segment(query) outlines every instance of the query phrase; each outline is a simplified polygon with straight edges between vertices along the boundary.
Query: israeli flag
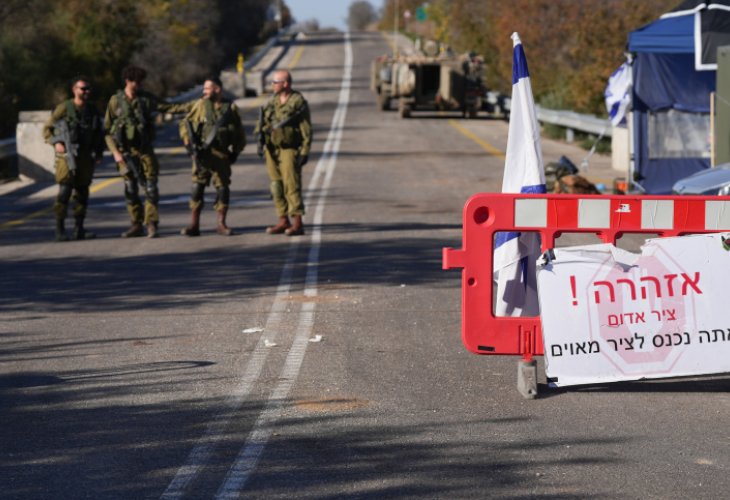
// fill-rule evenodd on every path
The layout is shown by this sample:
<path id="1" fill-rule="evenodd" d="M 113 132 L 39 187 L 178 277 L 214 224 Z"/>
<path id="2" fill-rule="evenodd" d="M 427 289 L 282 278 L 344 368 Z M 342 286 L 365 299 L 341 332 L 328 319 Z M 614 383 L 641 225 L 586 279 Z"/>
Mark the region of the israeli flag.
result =
<path id="1" fill-rule="evenodd" d="M 604 92 L 604 98 L 609 117 L 613 126 L 617 126 L 622 122 L 631 99 L 630 92 L 632 80 L 631 73 L 631 66 L 625 62 L 616 70 L 612 74 L 609 78 L 607 86 Z"/>
<path id="2" fill-rule="evenodd" d="M 518 33 L 513 33 L 513 64 L 512 93 L 508 139 L 502 193 L 546 193 L 540 135 L 526 58 Z M 499 232 L 495 238 L 494 265 L 497 292 L 495 312 L 497 316 L 539 316 L 539 309 L 536 280 L 536 262 L 541 252 L 540 237 L 538 233 Z"/>

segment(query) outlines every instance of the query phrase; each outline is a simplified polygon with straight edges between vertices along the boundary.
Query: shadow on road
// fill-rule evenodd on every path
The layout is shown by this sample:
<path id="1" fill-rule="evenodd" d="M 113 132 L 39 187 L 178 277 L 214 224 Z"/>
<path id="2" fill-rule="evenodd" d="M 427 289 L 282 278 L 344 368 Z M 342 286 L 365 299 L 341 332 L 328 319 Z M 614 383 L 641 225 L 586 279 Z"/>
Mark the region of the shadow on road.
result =
<path id="1" fill-rule="evenodd" d="M 555 478 L 547 485 L 536 472 L 596 465 L 610 469 L 626 461 L 605 451 L 641 441 L 642 437 L 619 436 L 608 438 L 563 437 L 555 439 L 517 438 L 516 430 L 539 425 L 538 417 L 481 418 L 457 421 L 450 417 L 422 422 L 401 423 L 378 415 L 366 403 L 353 405 L 351 399 L 331 400 L 319 403 L 286 400 L 279 403 L 283 415 L 243 493 L 248 498 L 290 498 L 295 490 L 297 498 L 467 498 L 477 491 L 488 492 L 488 497 L 525 498 L 539 485 L 541 493 L 552 492 L 562 498 L 586 498 L 600 493 L 590 483 L 579 478 Z M 55 373 L 31 372 L 0 376 L 0 399 L 3 403 L 3 423 L 0 433 L 3 451 L 0 455 L 0 477 L 4 498 L 158 498 L 183 464 L 213 418 L 231 411 L 230 402 L 215 397 L 176 401 L 173 396 L 183 386 L 196 382 L 209 361 L 171 361 L 159 363 L 114 365 L 98 370 L 88 369 Z M 268 401 L 254 398 L 242 404 L 220 432 L 222 439 L 211 444 L 212 454 L 186 492 L 186 498 L 212 498 L 245 442 L 251 425 Z M 436 437 L 445 430 L 456 428 L 475 431 L 445 443 Z M 171 403 L 145 404 L 143 394 L 170 393 Z M 120 398 L 137 396 L 139 404 L 119 404 Z M 554 453 L 566 447 L 578 450 L 567 456 Z M 174 372 L 175 382 L 171 384 L 166 377 Z"/>

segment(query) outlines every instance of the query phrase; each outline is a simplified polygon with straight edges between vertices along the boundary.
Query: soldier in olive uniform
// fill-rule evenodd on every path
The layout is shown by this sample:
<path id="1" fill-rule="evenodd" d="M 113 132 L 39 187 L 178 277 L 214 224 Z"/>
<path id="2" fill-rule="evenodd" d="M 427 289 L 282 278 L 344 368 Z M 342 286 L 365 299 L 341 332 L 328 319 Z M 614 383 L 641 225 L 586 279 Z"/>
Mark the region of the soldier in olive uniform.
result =
<path id="1" fill-rule="evenodd" d="M 54 211 L 56 219 L 56 241 L 68 241 L 68 236 L 65 230 L 65 221 L 69 203 L 73 192 L 75 227 L 72 238 L 79 240 L 95 238 L 94 233 L 84 230 L 84 220 L 86 215 L 89 195 L 89 187 L 92 181 L 95 167 L 101 162 L 104 142 L 101 115 L 97 109 L 89 100 L 91 89 L 89 78 L 79 75 L 72 82 L 73 98 L 65 101 L 55 108 L 43 131 L 46 142 L 53 145 L 56 154 L 54 167 L 56 181 L 60 188 L 54 204 Z"/>
<path id="2" fill-rule="evenodd" d="M 154 112 L 185 113 L 190 109 L 190 103 L 172 104 L 162 102 L 153 95 L 141 89 L 142 83 L 146 76 L 146 70 L 135 66 L 127 66 L 121 74 L 125 87 L 110 98 L 105 115 L 106 143 L 113 155 L 119 171 L 124 178 L 125 186 L 124 190 L 131 226 L 126 232 L 122 233 L 122 237 L 138 237 L 144 234 L 143 221 L 147 229 L 147 236 L 151 238 L 157 237 L 159 220 L 158 206 L 159 198 L 158 182 L 159 164 L 154 151 L 153 143 L 155 136 Z M 139 190 L 140 183 L 145 191 L 146 197 L 143 211 Z"/>
<path id="3" fill-rule="evenodd" d="M 189 205 L 192 213 L 190 225 L 181 230 L 181 234 L 188 236 L 199 236 L 200 215 L 204 204 L 204 190 L 212 180 L 216 191 L 216 201 L 214 207 L 217 212 L 217 232 L 222 235 L 230 236 L 233 232 L 225 223 L 230 200 L 230 189 L 231 167 L 247 143 L 236 105 L 222 98 L 222 84 L 219 78 L 211 77 L 205 80 L 203 88 L 203 97 L 193 104 L 192 108 L 180 123 L 180 135 L 193 160 L 192 192 Z"/>
<path id="4" fill-rule="evenodd" d="M 307 163 L 312 139 L 310 114 L 307 102 L 301 93 L 292 89 L 292 78 L 287 70 L 279 70 L 274 73 L 272 82 L 274 95 L 263 109 L 255 131 L 259 136 L 265 158 L 268 173 L 271 181 L 270 188 L 279 220 L 277 224 L 266 228 L 268 234 L 284 234 L 291 236 L 304 234 L 302 217 L 305 213 L 301 190 L 301 172 L 303 165 Z"/>

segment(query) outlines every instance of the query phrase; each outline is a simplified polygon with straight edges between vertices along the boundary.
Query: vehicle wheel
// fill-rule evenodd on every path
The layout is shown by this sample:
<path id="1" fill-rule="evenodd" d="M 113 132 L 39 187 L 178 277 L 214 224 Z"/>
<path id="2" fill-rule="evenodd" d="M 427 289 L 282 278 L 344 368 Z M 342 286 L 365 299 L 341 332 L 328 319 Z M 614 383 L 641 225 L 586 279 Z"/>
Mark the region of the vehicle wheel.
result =
<path id="1" fill-rule="evenodd" d="M 378 94 L 378 105 L 380 110 L 382 111 L 386 111 L 390 109 L 390 98 L 386 95 L 382 94 Z"/>
<path id="2" fill-rule="evenodd" d="M 409 118 L 411 115 L 412 108 L 410 104 L 405 103 L 401 101 L 399 104 L 399 113 L 401 118 Z"/>
<path id="3" fill-rule="evenodd" d="M 469 107 L 467 111 L 468 117 L 470 119 L 475 119 L 477 116 L 477 109 L 474 107 Z"/>

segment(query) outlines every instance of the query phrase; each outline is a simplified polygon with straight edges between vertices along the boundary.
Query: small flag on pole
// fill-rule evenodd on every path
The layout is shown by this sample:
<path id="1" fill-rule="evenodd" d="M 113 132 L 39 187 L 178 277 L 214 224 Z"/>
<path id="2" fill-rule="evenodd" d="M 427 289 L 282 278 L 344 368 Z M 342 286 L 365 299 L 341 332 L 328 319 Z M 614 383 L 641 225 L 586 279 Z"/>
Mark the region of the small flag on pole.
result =
<path id="1" fill-rule="evenodd" d="M 502 190 L 505 193 L 546 193 L 545 182 L 539 130 L 527 63 L 521 41 L 517 33 L 513 33 L 513 63 L 512 94 L 507 148 Z M 536 281 L 536 261 L 541 252 L 540 237 L 538 233 L 500 232 L 496 236 L 494 256 L 495 277 L 497 281 L 497 292 L 495 312 L 497 316 L 535 316 L 539 314 L 539 308 Z"/>
<path id="2" fill-rule="evenodd" d="M 604 98 L 609 117 L 613 126 L 617 126 L 622 122 L 631 99 L 630 95 L 631 83 L 631 66 L 625 62 L 616 70 L 615 70 L 609 78 L 607 86 L 604 92 Z"/>

